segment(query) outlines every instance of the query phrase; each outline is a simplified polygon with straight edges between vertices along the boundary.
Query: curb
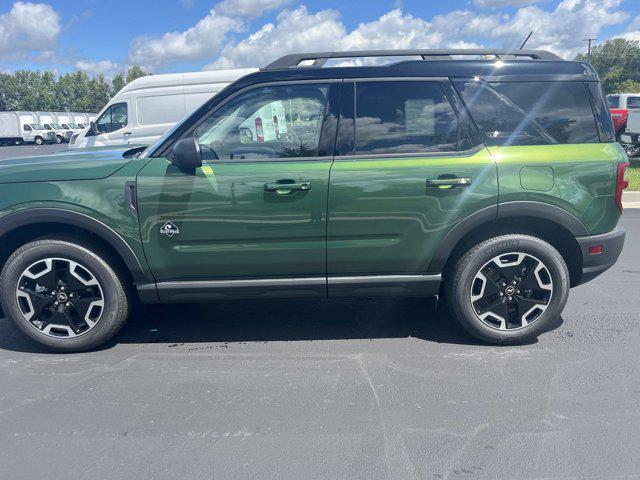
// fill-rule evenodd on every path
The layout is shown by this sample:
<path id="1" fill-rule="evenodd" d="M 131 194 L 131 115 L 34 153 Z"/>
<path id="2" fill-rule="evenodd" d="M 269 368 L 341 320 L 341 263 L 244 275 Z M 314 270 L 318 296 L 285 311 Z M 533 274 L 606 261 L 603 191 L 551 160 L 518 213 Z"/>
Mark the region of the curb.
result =
<path id="1" fill-rule="evenodd" d="M 640 208 L 640 191 L 624 191 L 623 194 L 623 208 L 636 209 Z"/>

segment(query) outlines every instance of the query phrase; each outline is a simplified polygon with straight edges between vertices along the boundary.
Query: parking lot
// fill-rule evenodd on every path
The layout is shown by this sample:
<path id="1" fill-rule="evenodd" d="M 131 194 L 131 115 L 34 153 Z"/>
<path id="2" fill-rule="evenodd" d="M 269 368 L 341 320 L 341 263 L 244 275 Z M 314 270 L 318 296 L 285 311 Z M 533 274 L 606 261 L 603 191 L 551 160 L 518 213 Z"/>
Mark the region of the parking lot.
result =
<path id="1" fill-rule="evenodd" d="M 116 339 L 97 352 L 75 355 L 52 355 L 26 339 L 4 318 L 0 322 L 0 479 L 149 479 L 172 478 L 199 479 L 243 478 L 250 479 L 439 479 L 452 478 L 495 479 L 639 479 L 640 423 L 640 300 L 636 282 L 640 281 L 640 210 L 626 210 L 621 223 L 628 233 L 625 250 L 614 268 L 592 282 L 573 290 L 563 317 L 534 343 L 517 347 L 481 346 L 455 326 L 447 315 L 434 312 L 432 302 L 425 300 L 356 300 L 240 301 L 202 305 L 139 307 Z M 0 147 L 1 158 L 31 150 L 37 154 L 67 147 Z"/>

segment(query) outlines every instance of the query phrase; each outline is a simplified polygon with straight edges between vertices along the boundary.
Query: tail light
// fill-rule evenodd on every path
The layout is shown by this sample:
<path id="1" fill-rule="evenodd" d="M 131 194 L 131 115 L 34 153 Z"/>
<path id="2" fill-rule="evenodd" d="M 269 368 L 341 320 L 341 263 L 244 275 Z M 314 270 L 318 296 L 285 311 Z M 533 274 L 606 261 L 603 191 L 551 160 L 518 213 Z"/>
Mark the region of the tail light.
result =
<path id="1" fill-rule="evenodd" d="M 257 142 L 264 142 L 264 133 L 262 119 L 259 117 L 255 119 Z"/>
<path id="2" fill-rule="evenodd" d="M 617 164 L 616 192 L 616 196 L 615 197 L 618 208 L 623 212 L 623 208 L 622 199 L 623 191 L 628 187 L 629 183 L 625 176 L 626 169 L 629 165 L 629 162 Z"/>

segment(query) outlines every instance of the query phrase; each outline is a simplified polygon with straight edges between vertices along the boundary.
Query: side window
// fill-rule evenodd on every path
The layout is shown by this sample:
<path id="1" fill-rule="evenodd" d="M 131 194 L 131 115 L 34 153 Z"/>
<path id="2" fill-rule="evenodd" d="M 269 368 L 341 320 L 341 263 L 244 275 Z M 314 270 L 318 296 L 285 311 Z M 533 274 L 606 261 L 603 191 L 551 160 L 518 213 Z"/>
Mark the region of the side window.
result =
<path id="1" fill-rule="evenodd" d="M 564 143 L 592 143 L 599 142 L 598 129 L 587 90 L 582 82 L 517 82 L 486 84 L 474 80 L 455 82 L 455 84 L 485 139 L 486 145 L 538 145 Z"/>
<path id="2" fill-rule="evenodd" d="M 355 154 L 389 154 L 458 151 L 461 143 L 458 119 L 441 86 L 437 82 L 419 81 L 356 82 Z"/>
<path id="3" fill-rule="evenodd" d="M 640 109 L 640 96 L 636 96 L 638 97 L 628 97 L 627 100 L 627 108 L 630 109 Z"/>
<path id="4" fill-rule="evenodd" d="M 217 110 L 192 133 L 201 146 L 203 160 L 236 160 L 270 158 L 307 157 L 319 156 L 320 137 L 329 87 L 323 84 L 275 86 L 257 88 L 240 95 Z"/>
<path id="5" fill-rule="evenodd" d="M 109 133 L 120 129 L 127 125 L 128 118 L 127 117 L 127 103 L 118 103 L 110 106 L 95 122 L 97 129 L 100 133 Z"/>
<path id="6" fill-rule="evenodd" d="M 551 136 L 559 143 L 565 144 L 586 143 L 599 143 L 599 138 L 593 111 L 585 85 L 581 82 L 515 82 L 511 83 L 496 83 L 491 85 L 526 113 L 527 121 L 535 121 Z"/>
<path id="7" fill-rule="evenodd" d="M 26 125 L 23 125 L 23 130 L 28 132 L 33 130 L 32 129 L 29 125 L 24 124 Z"/>
<path id="8" fill-rule="evenodd" d="M 139 125 L 170 124 L 178 121 L 185 116 L 184 95 L 165 95 L 163 96 L 153 96 L 139 97 L 137 100 L 137 119 Z"/>

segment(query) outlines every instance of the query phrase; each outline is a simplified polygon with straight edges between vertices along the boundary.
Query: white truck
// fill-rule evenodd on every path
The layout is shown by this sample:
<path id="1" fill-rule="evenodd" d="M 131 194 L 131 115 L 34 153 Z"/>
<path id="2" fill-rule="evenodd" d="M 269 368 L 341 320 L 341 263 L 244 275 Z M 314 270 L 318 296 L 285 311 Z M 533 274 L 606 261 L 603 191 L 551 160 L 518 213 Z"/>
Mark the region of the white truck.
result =
<path id="1" fill-rule="evenodd" d="M 258 69 L 233 69 L 226 70 L 154 75 L 138 78 L 121 89 L 98 114 L 96 119 L 89 128 L 72 137 L 68 148 L 81 148 L 98 146 L 133 145 L 149 145 L 154 142 L 170 129 L 180 120 L 200 106 L 228 85 L 243 76 L 253 72 Z"/>
<path id="2" fill-rule="evenodd" d="M 33 112 L 21 111 L 5 111 L 0 113 L 0 145 L 14 145 L 22 143 L 33 143 L 40 145 L 47 143 L 53 143 L 55 140 L 55 133 L 44 128 L 38 121 L 37 115 Z"/>
<path id="3" fill-rule="evenodd" d="M 73 114 L 66 112 L 53 112 L 57 119 L 57 123 L 65 130 L 71 130 L 72 134 L 78 133 L 83 130 L 84 127 L 81 128 L 75 121 Z"/>
<path id="4" fill-rule="evenodd" d="M 73 134 L 71 130 L 63 128 L 59 123 L 56 114 L 53 112 L 35 112 L 38 119 L 38 123 L 44 126 L 48 130 L 54 132 L 55 136 L 55 143 L 69 142 Z"/>
<path id="5" fill-rule="evenodd" d="M 640 109 L 630 110 L 628 116 L 626 130 L 621 136 L 621 142 L 627 154 L 630 158 L 636 158 L 640 157 Z"/>

